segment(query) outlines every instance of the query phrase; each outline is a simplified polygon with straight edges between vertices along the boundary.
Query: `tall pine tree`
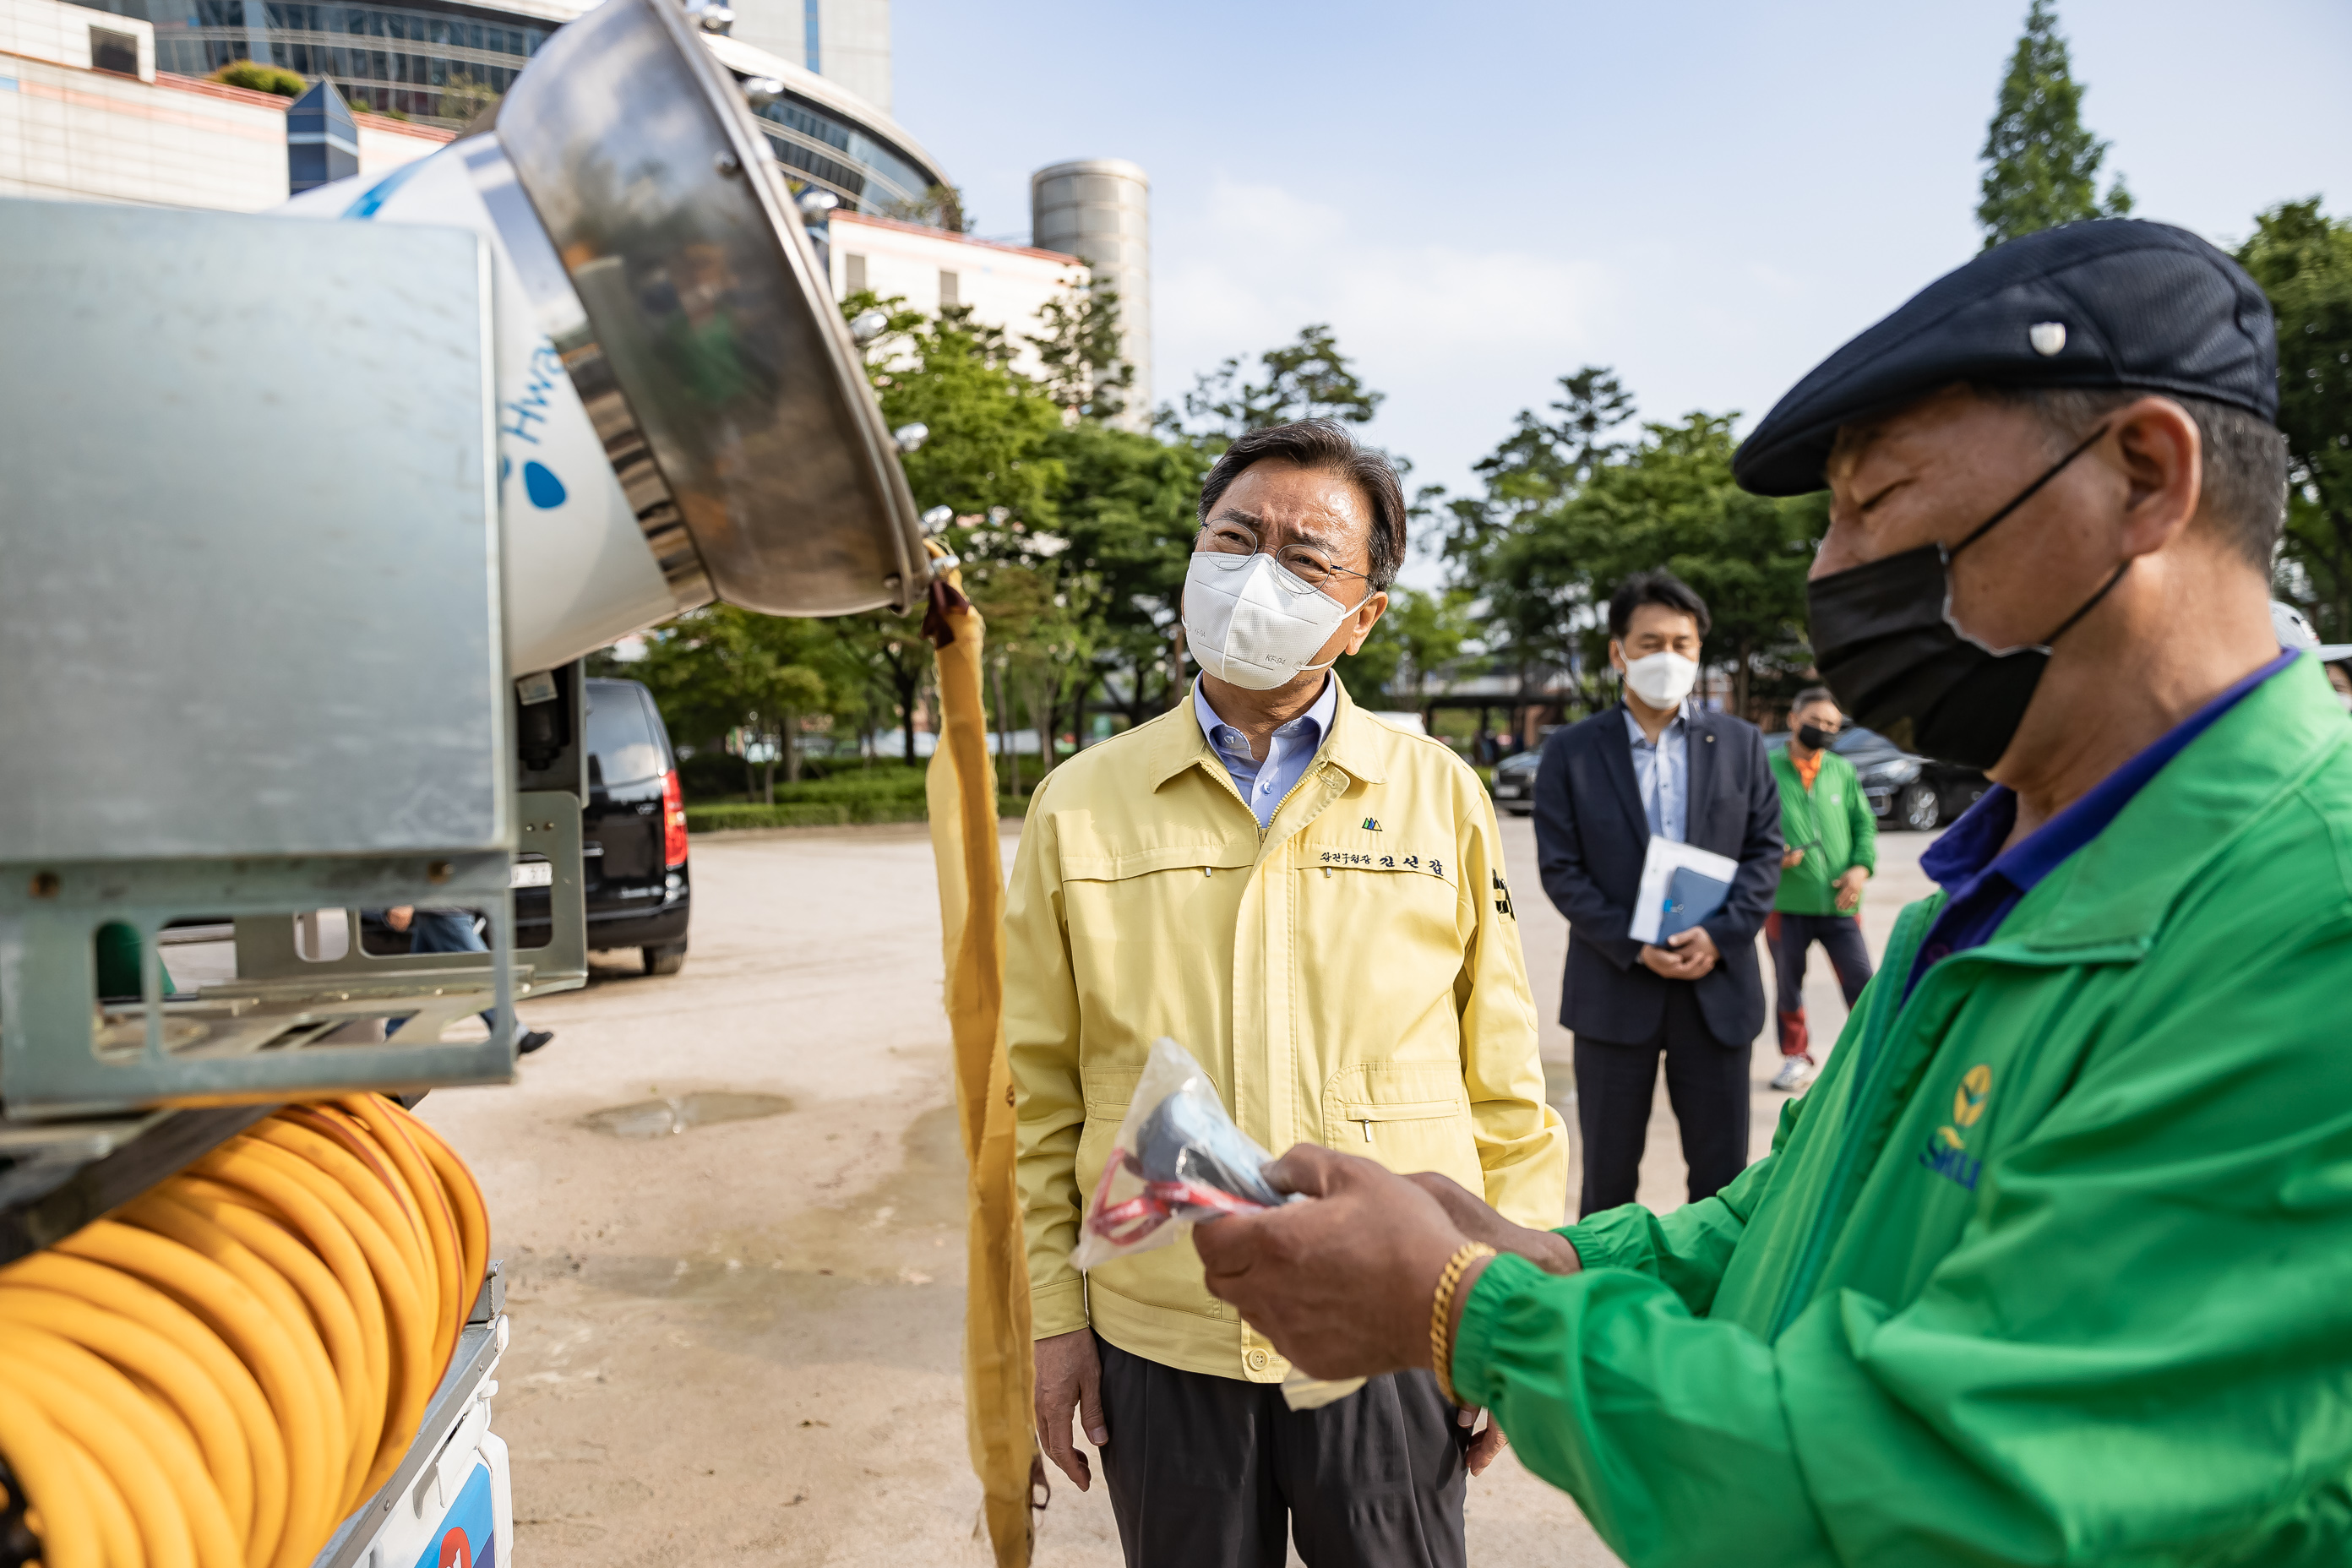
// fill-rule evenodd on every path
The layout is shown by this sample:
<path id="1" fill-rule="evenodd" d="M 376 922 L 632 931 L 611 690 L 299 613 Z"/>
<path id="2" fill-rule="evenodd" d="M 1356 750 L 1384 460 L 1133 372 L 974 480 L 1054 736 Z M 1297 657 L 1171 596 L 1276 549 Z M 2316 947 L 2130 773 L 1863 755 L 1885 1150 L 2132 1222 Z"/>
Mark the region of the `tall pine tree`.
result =
<path id="1" fill-rule="evenodd" d="M 2094 137 L 2081 123 L 2082 86 L 2072 79 L 2068 48 L 2049 0 L 2033 0 L 2002 84 L 1981 156 L 1986 164 L 1977 217 L 1985 233 L 1984 248 L 2047 227 L 2084 219 L 2128 215 L 2133 203 L 2119 174 L 2101 199 L 2095 184 L 2109 144 Z"/>

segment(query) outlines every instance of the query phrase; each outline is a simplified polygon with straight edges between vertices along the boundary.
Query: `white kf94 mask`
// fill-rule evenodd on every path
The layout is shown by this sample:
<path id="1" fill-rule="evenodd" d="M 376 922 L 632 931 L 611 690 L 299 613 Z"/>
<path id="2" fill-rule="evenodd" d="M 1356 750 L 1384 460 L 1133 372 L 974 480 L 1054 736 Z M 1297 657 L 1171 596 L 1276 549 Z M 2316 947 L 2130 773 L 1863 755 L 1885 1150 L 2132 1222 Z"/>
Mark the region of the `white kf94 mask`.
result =
<path id="1" fill-rule="evenodd" d="M 1342 622 L 1362 605 L 1345 606 L 1282 567 L 1274 557 L 1261 553 L 1245 556 L 1200 551 L 1190 557 L 1181 611 L 1188 651 L 1204 671 L 1235 686 L 1251 690 L 1272 690 L 1307 670 L 1328 668 L 1336 659 L 1318 664 L 1315 658 Z"/>
<path id="2" fill-rule="evenodd" d="M 1623 673 L 1626 685 L 1654 709 L 1672 709 L 1680 703 L 1695 686 L 1699 670 L 1698 663 L 1670 651 L 1663 651 L 1629 662 Z"/>

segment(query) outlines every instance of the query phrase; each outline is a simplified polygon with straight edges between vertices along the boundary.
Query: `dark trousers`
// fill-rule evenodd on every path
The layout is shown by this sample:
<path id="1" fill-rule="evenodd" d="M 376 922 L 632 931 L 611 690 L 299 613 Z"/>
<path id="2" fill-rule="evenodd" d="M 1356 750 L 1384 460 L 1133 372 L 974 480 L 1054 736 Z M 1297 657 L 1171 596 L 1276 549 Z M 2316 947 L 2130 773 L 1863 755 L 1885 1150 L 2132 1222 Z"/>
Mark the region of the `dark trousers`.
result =
<path id="1" fill-rule="evenodd" d="M 474 911 L 462 909 L 417 908 L 413 910 L 409 931 L 410 952 L 420 953 L 488 952 L 488 945 L 476 927 Z M 478 1015 L 495 1037 L 497 1026 L 494 1008 Z M 404 1019 L 393 1021 L 386 1029 L 387 1037 L 397 1032 Z M 525 1031 L 518 1019 L 514 1029 L 518 1037 Z"/>
<path id="2" fill-rule="evenodd" d="M 1873 975 L 1873 968 L 1857 919 L 1851 915 L 1807 915 L 1775 911 L 1768 917 L 1766 929 L 1776 972 L 1778 1038 L 1783 1056 L 1809 1055 L 1809 1033 L 1803 1004 L 1802 985 L 1811 944 L 1819 942 L 1830 960 L 1850 1010 Z"/>
<path id="3" fill-rule="evenodd" d="M 1104 1415 L 1111 1437 L 1099 1453 L 1128 1568 L 1282 1568 L 1287 1534 L 1307 1568 L 1462 1568 L 1466 1558 L 1464 1532 L 1465 1468 L 1454 1411 L 1426 1370 L 1375 1377 L 1358 1393 L 1317 1410 L 1290 1411 L 1277 1386 L 1173 1369 L 1126 1352 L 1097 1336 Z"/>
<path id="4" fill-rule="evenodd" d="M 1714 1194 L 1746 1168 L 1748 1144 L 1748 1052 L 1746 1043 L 1731 1047 L 1715 1039 L 1700 1014 L 1691 984 L 1672 984 L 1659 1028 L 1648 1041 L 1613 1044 L 1579 1034 L 1574 1040 L 1574 1068 L 1584 1165 L 1580 1216 L 1634 1201 L 1660 1056 L 1664 1052 L 1668 1094 L 1679 1128 L 1688 1171 L 1688 1194 L 1692 1202 Z"/>

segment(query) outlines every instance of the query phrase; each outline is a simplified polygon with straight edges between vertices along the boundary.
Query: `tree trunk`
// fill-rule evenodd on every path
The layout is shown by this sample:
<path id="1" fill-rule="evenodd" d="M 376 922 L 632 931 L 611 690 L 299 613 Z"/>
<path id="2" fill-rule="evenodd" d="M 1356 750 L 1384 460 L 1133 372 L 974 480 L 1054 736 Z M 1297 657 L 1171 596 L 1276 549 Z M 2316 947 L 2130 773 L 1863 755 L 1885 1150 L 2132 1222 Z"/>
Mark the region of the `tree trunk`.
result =
<path id="1" fill-rule="evenodd" d="M 1076 677 L 1076 687 L 1072 696 L 1073 715 L 1074 752 L 1084 749 L 1088 742 L 1087 706 L 1096 680 L 1090 665 Z"/>
<path id="2" fill-rule="evenodd" d="M 1004 661 L 999 661 L 993 675 L 1002 760 L 1000 792 L 1017 795 L 1021 794 L 1020 767 L 1013 726 L 1013 712 L 1007 701 Z"/>
<path id="3" fill-rule="evenodd" d="M 801 773 L 801 760 L 799 736 L 799 715 L 795 709 L 786 708 L 783 717 L 782 743 L 787 784 L 798 784 Z"/>
<path id="4" fill-rule="evenodd" d="M 1171 710 L 1180 705 L 1188 689 L 1183 675 L 1185 640 L 1181 618 L 1176 622 L 1171 638 L 1169 688 L 1162 708 Z"/>
<path id="5" fill-rule="evenodd" d="M 773 788 L 775 763 L 772 759 L 763 764 L 763 804 L 771 806 L 774 805 Z"/>
<path id="6" fill-rule="evenodd" d="M 1139 727 L 1145 719 L 1144 687 L 1144 661 L 1139 658 L 1129 668 L 1129 689 L 1127 700 L 1123 705 L 1131 728 Z"/>
<path id="7" fill-rule="evenodd" d="M 908 765 L 916 765 L 918 762 L 916 745 L 916 721 L 919 682 L 899 678 L 894 668 L 894 685 L 900 703 L 904 745 L 904 759 Z"/>
<path id="8" fill-rule="evenodd" d="M 1030 706 L 1033 717 L 1039 726 L 1041 755 L 1037 776 L 1040 785 L 1051 773 L 1056 763 L 1059 709 L 1057 695 L 1054 689 L 1057 682 L 1051 675 L 1040 677 L 1033 689 Z"/>

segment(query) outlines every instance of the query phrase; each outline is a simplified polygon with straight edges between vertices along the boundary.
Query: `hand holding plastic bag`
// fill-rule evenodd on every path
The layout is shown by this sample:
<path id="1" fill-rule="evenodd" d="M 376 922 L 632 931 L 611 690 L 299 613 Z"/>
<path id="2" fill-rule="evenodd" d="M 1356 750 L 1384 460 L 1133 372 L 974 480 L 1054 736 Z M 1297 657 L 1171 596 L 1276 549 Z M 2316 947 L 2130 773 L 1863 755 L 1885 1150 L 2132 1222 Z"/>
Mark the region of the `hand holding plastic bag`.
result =
<path id="1" fill-rule="evenodd" d="M 1276 1191 L 1262 1173 L 1273 1157 L 1234 1126 L 1207 1073 L 1181 1047 L 1164 1036 L 1155 1041 L 1085 1215 L 1080 1243 L 1071 1255 L 1074 1267 L 1086 1271 L 1111 1259 L 1170 1245 L 1193 1223 L 1269 1209 L 1303 1198 Z M 1356 1392 L 1364 1379 L 1316 1380 L 1294 1369 L 1282 1384 L 1286 1401 L 1292 1409 L 1316 1408 Z"/>
<path id="2" fill-rule="evenodd" d="M 1082 1271 L 1119 1257 L 1163 1247 L 1176 1240 L 1190 1222 L 1273 1208 L 1286 1201 L 1260 1173 L 1273 1157 L 1235 1128 L 1205 1070 L 1174 1041 L 1164 1037 L 1155 1042 L 1086 1215 L 1081 1241 L 1071 1258 Z"/>

